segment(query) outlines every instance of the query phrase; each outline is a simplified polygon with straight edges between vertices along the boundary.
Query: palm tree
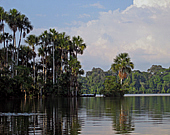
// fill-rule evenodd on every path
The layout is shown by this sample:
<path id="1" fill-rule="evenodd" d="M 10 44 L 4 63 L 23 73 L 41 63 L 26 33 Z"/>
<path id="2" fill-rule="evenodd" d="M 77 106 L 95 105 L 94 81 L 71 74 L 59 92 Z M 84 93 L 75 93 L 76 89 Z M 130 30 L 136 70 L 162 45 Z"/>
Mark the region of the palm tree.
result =
<path id="1" fill-rule="evenodd" d="M 35 59 L 36 55 L 35 50 L 35 45 L 38 45 L 39 41 L 39 38 L 34 35 L 29 35 L 25 41 L 27 43 L 32 47 L 32 50 L 34 54 L 33 57 L 33 64 L 34 78 L 33 76 L 34 80 L 34 86 L 35 84 Z"/>
<path id="2" fill-rule="evenodd" d="M 58 34 L 59 36 L 58 31 L 57 33 L 55 29 L 50 29 L 51 34 L 51 38 L 53 45 L 53 50 L 52 48 L 53 52 L 53 86 L 55 82 L 55 57 L 54 59 L 55 55 L 55 47 L 57 44 Z"/>
<path id="3" fill-rule="evenodd" d="M 86 47 L 85 43 L 82 42 L 84 42 L 82 38 L 80 36 L 76 37 L 74 36 L 72 40 L 73 42 L 74 49 L 76 53 L 75 55 L 77 59 L 77 54 L 83 54 L 83 52 Z"/>
<path id="4" fill-rule="evenodd" d="M 18 65 L 19 50 L 21 42 L 22 36 L 22 34 L 24 39 L 27 33 L 28 34 L 33 28 L 33 27 L 30 22 L 26 16 L 22 14 L 22 16 L 21 14 L 18 18 L 18 28 L 20 32 L 20 36 L 18 45 L 17 54 L 17 58 L 16 62 L 17 60 L 16 65 Z"/>
<path id="5" fill-rule="evenodd" d="M 4 34 L 4 21 L 7 21 L 7 13 L 5 12 L 3 7 L 0 7 L 0 31 L 3 31 Z"/>
<path id="6" fill-rule="evenodd" d="M 6 52 L 5 44 L 4 33 L 4 21 L 7 21 L 7 13 L 5 12 L 3 7 L 0 7 L 0 31 L 3 31 L 3 34 L 1 36 L 1 40 L 3 40 L 4 46 L 4 56 Z M 6 59 L 4 63 L 5 65 L 6 61 Z M 4 57 L 5 59 L 7 58 L 5 57 Z"/>
<path id="7" fill-rule="evenodd" d="M 45 53 L 43 45 L 42 44 L 40 48 L 38 48 L 38 56 L 41 57 L 42 64 L 43 72 L 42 71 L 43 80 L 44 82 L 44 61 Z"/>
<path id="8" fill-rule="evenodd" d="M 134 67 L 133 61 L 132 63 L 131 60 L 128 54 L 129 53 L 122 53 L 117 56 L 116 57 L 114 60 L 114 62 L 111 67 L 113 71 L 118 71 L 119 73 L 119 77 L 121 80 L 121 85 L 123 80 L 124 79 L 128 76 L 126 75 L 131 72 L 131 71 Z"/>
<path id="9" fill-rule="evenodd" d="M 45 31 L 39 36 L 41 43 L 40 41 L 41 46 L 42 44 L 43 50 L 45 53 L 45 68 L 44 65 L 44 58 L 43 61 L 43 74 L 45 74 L 45 79 L 44 77 L 45 84 L 47 80 L 47 57 L 48 53 L 47 55 L 48 49 L 48 44 L 49 46 L 51 42 L 50 35 L 47 31 Z"/>
<path id="10" fill-rule="evenodd" d="M 61 33 L 59 35 L 59 45 L 56 47 L 61 50 L 61 73 L 63 70 L 63 65 L 65 56 L 64 55 L 64 51 L 68 51 L 70 46 L 69 44 L 70 38 L 69 36 L 66 36 L 65 32 Z"/>
<path id="11" fill-rule="evenodd" d="M 19 59 L 21 63 L 20 65 L 28 67 L 30 67 L 31 63 L 29 63 L 29 60 L 30 62 L 33 57 L 34 53 L 33 50 L 28 46 L 22 45 L 21 44 L 20 48 L 19 52 L 20 51 L 19 55 Z"/>
<path id="12" fill-rule="evenodd" d="M 83 52 L 86 47 L 87 46 L 83 43 L 84 41 L 83 40 L 80 36 L 76 37 L 74 36 L 72 40 L 74 49 L 76 54 L 75 53 L 76 60 L 77 58 L 77 54 L 83 54 Z M 76 85 L 76 95 L 77 97 L 78 88 L 77 75 L 79 73 L 75 73 L 75 79 L 76 83 L 75 81 Z"/>
<path id="13" fill-rule="evenodd" d="M 4 47 L 6 54 L 5 61 L 6 59 L 5 63 L 6 61 L 6 68 L 8 65 L 8 45 L 9 41 L 12 41 L 12 35 L 8 34 L 10 33 L 5 33 L 2 35 L 2 39 L 5 43 L 6 41 L 6 47 Z"/>
<path id="14" fill-rule="evenodd" d="M 10 11 L 8 15 L 8 21 L 7 22 L 10 28 L 13 32 L 13 44 L 12 59 L 12 64 L 11 69 L 12 73 L 11 76 L 13 79 L 14 75 L 13 63 L 14 61 L 14 51 L 16 48 L 16 35 L 15 37 L 16 33 L 16 32 L 18 28 L 18 19 L 20 15 L 20 13 L 15 9 L 10 9 Z"/>

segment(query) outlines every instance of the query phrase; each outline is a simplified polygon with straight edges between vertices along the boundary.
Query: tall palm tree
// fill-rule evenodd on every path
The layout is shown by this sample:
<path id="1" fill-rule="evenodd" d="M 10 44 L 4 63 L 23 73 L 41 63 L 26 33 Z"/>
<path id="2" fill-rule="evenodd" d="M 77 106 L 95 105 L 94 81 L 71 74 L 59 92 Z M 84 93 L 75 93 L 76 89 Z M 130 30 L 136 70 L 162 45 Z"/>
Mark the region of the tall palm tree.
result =
<path id="1" fill-rule="evenodd" d="M 34 35 L 29 35 L 25 41 L 27 43 L 32 47 L 32 50 L 34 54 L 33 57 L 33 64 L 34 78 L 33 76 L 34 80 L 34 86 L 35 84 L 35 59 L 36 55 L 35 50 L 35 45 L 38 45 L 39 43 L 39 38 Z"/>
<path id="2" fill-rule="evenodd" d="M 5 12 L 3 7 L 0 7 L 0 31 L 3 31 L 4 34 L 4 21 L 7 21 L 7 16 L 9 15 Z"/>
<path id="3" fill-rule="evenodd" d="M 4 33 L 2 36 L 2 40 L 6 43 L 6 47 L 4 47 L 6 55 L 5 59 L 6 65 L 7 67 L 8 65 L 8 44 L 11 40 L 12 42 L 12 35 L 11 35 L 8 33 Z"/>
<path id="4" fill-rule="evenodd" d="M 33 28 L 33 27 L 27 17 L 23 14 L 19 16 L 18 19 L 18 28 L 20 32 L 19 43 L 18 42 L 17 54 L 17 58 L 16 62 L 17 60 L 16 65 L 18 65 L 19 50 L 21 42 L 22 36 L 22 34 L 24 39 L 27 33 L 28 34 Z"/>
<path id="5" fill-rule="evenodd" d="M 14 58 L 14 50 L 16 50 L 16 32 L 18 28 L 18 19 L 20 15 L 20 13 L 15 9 L 10 9 L 10 12 L 8 14 L 8 21 L 7 22 L 10 28 L 13 32 L 13 44 L 12 59 L 12 64 L 11 69 L 12 73 L 11 76 L 13 79 L 14 75 L 14 70 L 13 66 Z"/>
<path id="6" fill-rule="evenodd" d="M 0 31 L 3 31 L 3 35 L 0 36 L 2 36 L 1 39 L 2 41 L 3 39 L 4 47 L 4 55 L 6 55 L 6 52 L 5 43 L 4 36 L 3 38 L 5 32 L 4 31 L 4 21 L 7 21 L 7 16 L 8 16 L 6 12 L 5 12 L 3 7 L 0 7 Z M 6 61 L 5 59 L 4 65 L 6 62 Z M 6 57 L 4 58 L 6 59 Z"/>
<path id="7" fill-rule="evenodd" d="M 83 52 L 86 47 L 85 43 L 82 42 L 84 42 L 82 38 L 80 36 L 76 37 L 74 36 L 72 40 L 74 49 L 76 54 L 75 53 L 76 60 L 77 58 L 77 54 L 83 54 Z M 75 81 L 76 85 L 76 95 L 77 97 L 78 87 L 77 76 L 78 72 L 76 72 L 75 75 L 75 79 L 76 83 Z"/>
<path id="8" fill-rule="evenodd" d="M 42 74 L 43 78 L 43 82 L 45 80 L 44 77 L 45 79 L 44 74 L 44 64 L 45 62 L 44 61 L 45 53 L 43 45 L 42 44 L 40 48 L 38 48 L 38 56 L 41 57 L 42 65 L 43 70 Z"/>
<path id="9" fill-rule="evenodd" d="M 69 50 L 70 44 L 69 46 L 70 37 L 65 34 L 65 32 L 61 33 L 59 35 L 59 45 L 56 47 L 61 50 L 61 72 L 63 72 L 63 68 L 64 58 L 68 56 L 64 56 L 64 51 L 65 51 Z"/>
<path id="10" fill-rule="evenodd" d="M 75 37 L 75 35 L 72 40 L 73 42 L 74 50 L 76 54 L 75 55 L 77 59 L 77 54 L 83 54 L 84 49 L 86 48 L 86 44 L 84 43 L 82 42 L 84 42 L 82 38 L 79 36 Z"/>
<path id="11" fill-rule="evenodd" d="M 45 31 L 40 35 L 39 39 L 40 37 L 40 43 L 43 47 L 43 49 L 45 52 L 45 68 L 43 64 L 43 67 L 44 71 L 43 74 L 45 74 L 45 79 L 44 77 L 45 84 L 47 80 L 47 62 L 48 48 L 48 44 L 49 46 L 51 42 L 50 35 L 47 31 Z M 43 62 L 44 64 L 44 61 Z"/>
<path id="12" fill-rule="evenodd" d="M 128 54 L 129 53 L 122 53 L 117 56 L 116 57 L 114 60 L 114 62 L 111 67 L 113 71 L 117 71 L 120 73 L 118 74 L 120 79 L 121 79 L 121 85 L 123 80 L 124 79 L 128 76 L 126 75 L 131 72 L 131 71 L 134 67 L 133 61 L 132 63 L 131 60 Z"/>
<path id="13" fill-rule="evenodd" d="M 53 52 L 53 86 L 55 82 L 55 47 L 57 44 L 58 34 L 59 36 L 58 31 L 57 33 L 55 29 L 50 29 L 51 37 L 52 42 L 53 46 L 53 50 L 52 48 Z"/>

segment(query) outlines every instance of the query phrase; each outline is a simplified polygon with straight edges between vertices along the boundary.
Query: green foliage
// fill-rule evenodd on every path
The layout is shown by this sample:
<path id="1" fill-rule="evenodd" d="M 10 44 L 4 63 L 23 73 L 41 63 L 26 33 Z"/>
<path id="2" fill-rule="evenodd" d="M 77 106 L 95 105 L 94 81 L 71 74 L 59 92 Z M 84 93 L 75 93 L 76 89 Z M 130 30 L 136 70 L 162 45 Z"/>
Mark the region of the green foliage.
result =
<path id="1" fill-rule="evenodd" d="M 148 72 L 132 71 L 132 72 L 125 81 L 126 82 L 129 84 L 129 93 L 169 93 L 170 85 L 170 70 L 168 69 L 162 68 L 162 66 L 160 65 L 152 65 L 152 67 L 151 68 L 146 71 Z"/>
<path id="2" fill-rule="evenodd" d="M 79 77 L 78 81 L 79 80 L 82 84 L 82 87 L 81 92 L 84 93 L 88 93 L 86 94 L 94 93 L 92 94 L 97 93 L 97 94 L 101 93 L 101 92 L 104 88 L 104 81 L 107 79 L 104 77 L 108 76 L 113 75 L 113 73 L 110 69 L 108 72 L 104 72 L 102 69 L 98 68 L 93 68 L 92 71 L 90 71 L 86 72 L 86 77 Z"/>
<path id="3" fill-rule="evenodd" d="M 122 85 L 121 84 L 116 82 L 116 76 L 107 76 L 105 81 L 104 84 L 104 91 L 103 89 L 102 94 L 104 94 L 106 96 L 117 96 L 115 97 L 119 96 L 119 93 L 120 95 Z"/>
<path id="4" fill-rule="evenodd" d="M 162 68 L 162 66 L 158 65 L 154 65 L 150 68 L 152 69 L 148 69 L 148 72 L 142 72 L 138 70 L 135 70 L 131 72 L 123 82 L 123 84 L 121 88 L 120 86 L 120 91 L 123 90 L 127 90 L 123 92 L 125 93 L 127 92 L 132 94 L 143 93 L 169 93 L 170 91 L 170 68 L 168 69 Z M 117 83 L 115 83 L 120 81 L 121 80 L 117 80 L 117 75 L 113 72 L 111 70 L 104 72 L 102 69 L 98 68 L 93 68 L 92 71 L 88 71 L 86 74 L 86 77 L 80 77 L 79 79 L 82 84 L 82 93 L 100 93 L 109 94 L 114 92 L 112 91 L 114 91 L 119 88 Z"/>
<path id="5" fill-rule="evenodd" d="M 0 96 L 12 96 L 24 94 L 32 95 L 31 97 L 37 96 L 39 94 L 40 96 L 44 95 L 48 95 L 71 96 L 76 96 L 79 94 L 81 86 L 77 78 L 79 76 L 84 74 L 84 70 L 81 68 L 81 64 L 78 60 L 78 55 L 81 54 L 82 55 L 86 47 L 86 45 L 83 40 L 80 36 L 74 36 L 71 40 L 70 36 L 67 36 L 65 32 L 59 33 L 54 29 L 46 30 L 40 35 L 30 35 L 24 40 L 27 45 L 21 45 L 21 39 L 25 37 L 33 28 L 27 17 L 19 12 L 15 9 L 10 9 L 10 12 L 5 12 L 1 6 L 0 9 L 0 45 L 3 46 L 0 50 L 0 78 L 1 82 L 0 91 L 2 93 Z M 5 32 L 4 27 L 8 26 L 11 30 L 11 34 Z M 38 46 L 38 54 L 35 50 L 35 46 Z M 4 85 L 9 82 L 8 86 Z M 4 25 L 5 22 L 7 25 Z"/>

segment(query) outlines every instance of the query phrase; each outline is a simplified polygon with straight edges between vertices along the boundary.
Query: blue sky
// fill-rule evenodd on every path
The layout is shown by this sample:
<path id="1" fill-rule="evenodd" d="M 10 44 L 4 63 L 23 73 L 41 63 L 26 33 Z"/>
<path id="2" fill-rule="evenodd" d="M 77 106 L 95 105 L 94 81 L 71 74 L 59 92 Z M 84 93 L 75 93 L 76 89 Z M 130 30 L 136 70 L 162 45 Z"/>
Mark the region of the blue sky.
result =
<path id="1" fill-rule="evenodd" d="M 63 0 L 65 1 L 57 0 L 0 0 L 0 4 L 7 12 L 9 9 L 16 8 L 20 12 L 28 17 L 35 29 L 30 33 L 38 35 L 41 34 L 44 30 L 48 30 L 50 28 L 55 28 L 59 32 L 66 32 L 69 36 L 79 35 L 83 38 L 87 46 L 87 48 L 82 56 L 79 56 L 79 60 L 80 60 L 83 66 L 82 68 L 86 71 L 90 70 L 94 67 L 99 67 L 105 70 L 108 70 L 113 62 L 113 58 L 120 53 L 125 52 L 129 53 L 130 56 L 135 65 L 135 69 L 145 71 L 149 68 L 154 64 L 159 64 L 165 67 L 169 67 L 170 63 L 170 55 L 169 51 L 170 47 L 170 13 L 170 2 L 166 0 L 104 0 L 106 1 L 100 0 Z"/>
<path id="2" fill-rule="evenodd" d="M 59 0 L 14 0 L 16 1 L 8 0 L 1 0 L 1 6 L 3 6 L 6 11 L 9 11 L 9 9 L 15 8 L 22 13 L 27 15 L 31 21 L 34 26 L 34 27 L 38 28 L 53 27 L 71 27 L 75 21 L 87 22 L 88 20 L 97 19 L 99 15 L 99 12 L 106 12 L 109 10 L 114 10 L 118 9 L 123 10 L 127 8 L 128 6 L 132 4 L 132 0 L 110 0 L 106 1 L 100 0 L 92 0 L 94 1 L 88 0 L 63 0 L 65 1 Z"/>

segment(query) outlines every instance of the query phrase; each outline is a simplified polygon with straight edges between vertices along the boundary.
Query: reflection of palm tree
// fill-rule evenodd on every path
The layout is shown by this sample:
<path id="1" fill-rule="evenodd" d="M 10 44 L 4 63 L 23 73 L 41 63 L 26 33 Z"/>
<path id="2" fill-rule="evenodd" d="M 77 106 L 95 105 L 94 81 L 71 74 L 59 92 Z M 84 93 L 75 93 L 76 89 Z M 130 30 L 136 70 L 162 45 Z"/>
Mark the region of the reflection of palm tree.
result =
<path id="1" fill-rule="evenodd" d="M 117 131 L 117 134 L 131 133 L 129 132 L 134 131 L 134 126 L 132 124 L 132 118 L 130 114 L 129 108 L 124 108 L 128 105 L 124 103 L 127 103 L 123 101 L 125 100 L 123 99 L 121 100 L 120 100 L 119 104 L 116 104 L 119 106 L 119 110 L 120 112 L 118 117 L 118 115 L 114 118 L 119 118 L 118 120 L 114 120 L 114 124 L 113 126 L 115 131 Z"/>

